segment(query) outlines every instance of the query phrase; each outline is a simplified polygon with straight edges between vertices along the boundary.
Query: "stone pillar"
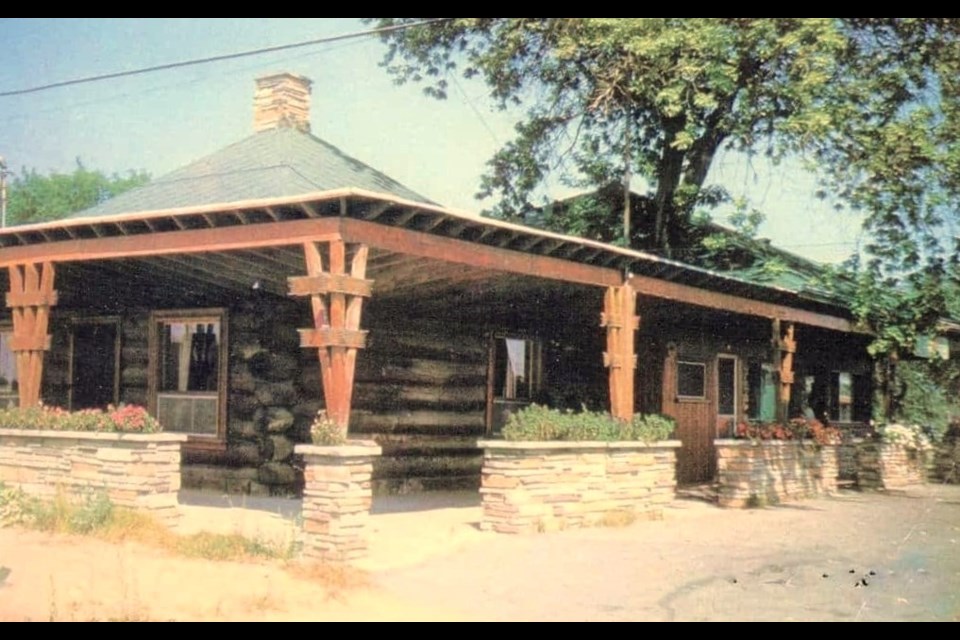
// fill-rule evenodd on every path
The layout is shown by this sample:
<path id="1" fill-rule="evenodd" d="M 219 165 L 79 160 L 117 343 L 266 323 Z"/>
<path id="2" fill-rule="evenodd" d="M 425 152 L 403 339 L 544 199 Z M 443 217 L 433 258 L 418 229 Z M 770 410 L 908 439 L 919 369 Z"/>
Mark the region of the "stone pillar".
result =
<path id="1" fill-rule="evenodd" d="M 355 442 L 344 446 L 326 447 L 297 445 L 295 452 L 303 456 L 305 468 L 305 484 L 302 509 L 304 558 L 326 562 L 349 563 L 365 558 L 368 551 L 368 531 L 372 498 L 372 485 L 373 459 L 381 454 L 381 448 L 372 442 Z"/>

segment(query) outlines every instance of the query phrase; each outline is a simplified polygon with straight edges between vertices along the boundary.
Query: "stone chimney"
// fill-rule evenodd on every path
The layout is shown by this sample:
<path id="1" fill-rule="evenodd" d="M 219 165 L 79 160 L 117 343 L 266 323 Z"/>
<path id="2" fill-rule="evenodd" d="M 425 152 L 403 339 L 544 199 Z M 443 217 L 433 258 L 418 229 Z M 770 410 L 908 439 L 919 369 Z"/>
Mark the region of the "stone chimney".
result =
<path id="1" fill-rule="evenodd" d="M 281 127 L 293 128 L 303 132 L 310 132 L 310 107 L 311 81 L 305 77 L 288 73 L 282 73 L 256 78 L 256 88 L 254 100 L 254 131 L 259 132 Z"/>

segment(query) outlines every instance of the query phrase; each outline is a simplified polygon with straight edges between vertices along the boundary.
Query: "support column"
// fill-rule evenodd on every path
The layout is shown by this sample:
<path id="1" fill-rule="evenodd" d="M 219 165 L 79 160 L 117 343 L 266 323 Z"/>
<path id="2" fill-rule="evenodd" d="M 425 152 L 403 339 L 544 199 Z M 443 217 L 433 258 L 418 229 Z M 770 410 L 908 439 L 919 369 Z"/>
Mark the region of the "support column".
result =
<path id="1" fill-rule="evenodd" d="M 794 323 L 787 323 L 784 328 L 779 320 L 775 319 L 773 323 L 775 362 L 778 372 L 779 383 L 777 409 L 777 420 L 782 423 L 786 422 L 789 416 L 789 405 L 791 400 L 792 386 L 795 380 L 794 369 L 794 359 L 797 349 L 797 343 L 795 337 L 795 327 Z"/>
<path id="2" fill-rule="evenodd" d="M 363 299 L 372 295 L 373 282 L 365 279 L 368 251 L 365 245 L 346 245 L 341 238 L 327 242 L 310 242 L 303 244 L 308 276 L 289 278 L 290 295 L 310 298 L 313 312 L 314 327 L 300 330 L 302 347 L 318 349 L 321 367 L 321 374 L 327 414 L 346 434 L 351 407 L 357 350 L 365 347 L 367 332 L 360 331 L 360 327 Z M 347 274 L 348 257 L 350 269 Z M 324 268 L 325 260 L 329 268 Z"/>
<path id="3" fill-rule="evenodd" d="M 601 326 L 607 329 L 607 349 L 604 355 L 604 365 L 609 369 L 610 409 L 613 417 L 625 421 L 633 420 L 635 405 L 635 370 L 638 363 L 635 348 L 635 333 L 639 328 L 639 318 L 636 314 L 637 295 L 632 286 L 626 285 L 619 287 L 612 287 L 607 290 L 604 301 L 604 310 L 601 316 Z"/>
<path id="4" fill-rule="evenodd" d="M 12 311 L 14 329 L 11 350 L 16 353 L 20 408 L 28 408 L 39 405 L 42 376 L 44 353 L 50 349 L 51 338 L 48 334 L 50 307 L 57 305 L 57 292 L 53 289 L 55 273 L 53 262 L 40 264 L 12 265 L 9 269 L 10 290 L 6 297 L 6 304 Z"/>

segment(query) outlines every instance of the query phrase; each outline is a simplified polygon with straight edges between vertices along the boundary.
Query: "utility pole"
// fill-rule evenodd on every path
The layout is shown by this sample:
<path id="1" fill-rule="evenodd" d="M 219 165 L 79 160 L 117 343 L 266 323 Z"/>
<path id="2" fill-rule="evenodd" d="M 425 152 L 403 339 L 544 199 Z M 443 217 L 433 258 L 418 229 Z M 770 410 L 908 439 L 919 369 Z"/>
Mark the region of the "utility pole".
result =
<path id="1" fill-rule="evenodd" d="M 7 178 L 9 173 L 5 159 L 0 155 L 0 228 L 6 228 L 7 198 Z"/>

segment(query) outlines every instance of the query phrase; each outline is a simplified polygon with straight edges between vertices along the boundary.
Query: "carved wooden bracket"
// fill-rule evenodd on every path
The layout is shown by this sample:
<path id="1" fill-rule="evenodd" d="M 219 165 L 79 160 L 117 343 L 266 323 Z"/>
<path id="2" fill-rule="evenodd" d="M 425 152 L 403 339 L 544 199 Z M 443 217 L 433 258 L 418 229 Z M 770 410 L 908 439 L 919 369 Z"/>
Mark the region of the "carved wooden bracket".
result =
<path id="1" fill-rule="evenodd" d="M 328 242 L 310 242 L 303 244 L 308 276 L 288 278 L 290 295 L 310 298 L 315 326 L 301 330 L 301 347 L 318 349 L 327 415 L 346 432 L 351 408 L 357 350 L 365 347 L 367 333 L 360 330 L 363 299 L 372 295 L 373 282 L 365 279 L 368 251 L 367 245 L 346 245 L 342 239 L 335 239 Z M 324 253 L 329 269 L 324 269 Z M 348 274 L 347 269 L 348 253 L 350 258 Z"/>
<path id="2" fill-rule="evenodd" d="M 51 339 L 48 333 L 50 308 L 57 304 L 58 297 L 54 287 L 55 271 L 53 263 L 47 262 L 41 265 L 35 264 L 14 265 L 9 267 L 10 290 L 6 297 L 7 307 L 12 310 L 14 333 L 10 346 L 16 355 L 20 406 L 24 408 L 37 406 L 40 400 L 44 355 L 50 348 Z"/>

